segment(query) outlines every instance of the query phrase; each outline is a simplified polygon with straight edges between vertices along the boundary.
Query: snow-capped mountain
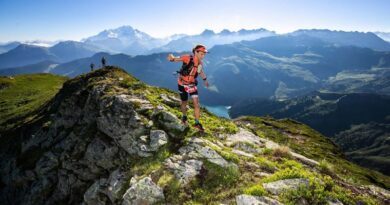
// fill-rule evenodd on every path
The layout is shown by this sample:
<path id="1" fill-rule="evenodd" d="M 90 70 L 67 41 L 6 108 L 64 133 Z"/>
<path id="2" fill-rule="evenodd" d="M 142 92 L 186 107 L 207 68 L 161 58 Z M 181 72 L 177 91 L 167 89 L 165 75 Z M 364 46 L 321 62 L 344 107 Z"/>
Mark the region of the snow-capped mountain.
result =
<path id="1" fill-rule="evenodd" d="M 13 49 L 22 44 L 27 45 L 43 47 L 50 47 L 58 43 L 60 41 L 53 41 L 37 40 L 33 40 L 31 41 L 24 41 L 18 42 L 20 41 L 14 41 L 5 43 L 1 43 L 0 46 L 0 54 L 5 53 Z"/>
<path id="2" fill-rule="evenodd" d="M 72 41 L 64 41 L 58 43 L 51 47 L 45 47 L 25 44 L 21 44 L 5 53 L 0 54 L 0 69 L 6 68 L 17 67 L 38 63 L 44 61 L 48 61 L 57 62 L 61 63 L 91 56 L 101 50 L 91 45 L 86 44 L 82 42 Z"/>
<path id="3" fill-rule="evenodd" d="M 286 35 L 291 35 L 296 36 L 301 35 L 305 35 L 317 38 L 329 43 L 336 45 L 343 46 L 351 46 L 364 47 L 380 51 L 390 51 L 390 43 L 383 40 L 373 33 L 371 32 L 360 32 L 354 31 L 356 32 L 340 31 L 334 31 L 326 29 L 301 29 L 288 34 Z"/>
<path id="4" fill-rule="evenodd" d="M 145 53 L 147 51 L 156 47 L 162 46 L 162 45 L 167 42 L 162 39 L 155 38 L 143 32 L 133 28 L 130 26 L 124 26 L 114 29 L 105 30 L 94 36 L 92 36 L 82 40 L 85 43 L 93 45 L 102 49 L 103 50 L 111 52 L 118 53 L 122 52 L 127 54 L 134 55 Z"/>
<path id="5" fill-rule="evenodd" d="M 96 47 L 82 42 L 72 41 L 63 41 L 49 48 L 49 51 L 53 54 L 58 57 L 61 62 L 65 62 L 70 61 L 75 59 L 89 57 L 101 50 Z"/>
<path id="6" fill-rule="evenodd" d="M 13 42 L 3 43 L 0 44 L 0 54 L 5 53 L 15 48 L 21 44 L 20 42 L 14 41 Z"/>
<path id="7" fill-rule="evenodd" d="M 201 33 L 197 35 L 185 36 L 181 38 L 171 41 L 167 44 L 158 48 L 151 50 L 150 53 L 173 51 L 177 52 L 186 51 L 190 50 L 193 46 L 200 43 L 205 45 L 210 48 L 216 45 L 228 44 L 245 40 L 253 40 L 257 39 L 276 35 L 275 32 L 264 29 L 260 29 L 248 30 L 242 29 L 238 31 L 233 32 L 226 29 L 222 30 L 219 34 L 211 30 L 207 29 Z"/>
<path id="8" fill-rule="evenodd" d="M 51 47 L 60 42 L 61 41 L 54 41 L 38 40 L 33 40 L 31 41 L 27 41 L 21 42 L 24 44 L 36 46 L 45 47 Z"/>
<path id="9" fill-rule="evenodd" d="M 163 45 L 167 44 L 172 41 L 180 39 L 184 37 L 190 36 L 186 34 L 173 34 L 173 35 L 160 39 L 164 42 Z"/>
<path id="10" fill-rule="evenodd" d="M 377 36 L 388 42 L 390 42 L 390 32 L 374 32 Z"/>

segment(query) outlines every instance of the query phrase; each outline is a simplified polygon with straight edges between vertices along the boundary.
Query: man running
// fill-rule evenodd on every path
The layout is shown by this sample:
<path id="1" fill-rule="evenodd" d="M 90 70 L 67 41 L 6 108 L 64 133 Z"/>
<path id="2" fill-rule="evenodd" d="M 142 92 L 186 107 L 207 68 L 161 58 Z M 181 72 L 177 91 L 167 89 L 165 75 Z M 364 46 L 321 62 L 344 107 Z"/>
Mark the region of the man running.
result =
<path id="1" fill-rule="evenodd" d="M 202 61 L 208 51 L 204 45 L 196 45 L 192 51 L 193 55 L 183 55 L 179 57 L 175 57 L 172 53 L 168 55 L 168 60 L 172 62 L 183 62 L 182 68 L 180 70 L 178 80 L 178 89 L 180 94 L 181 102 L 181 110 L 183 114 L 182 118 L 182 122 L 187 125 L 187 108 L 188 94 L 192 97 L 193 101 L 194 109 L 195 122 L 194 127 L 201 131 L 205 131 L 203 127 L 199 120 L 200 116 L 200 107 L 197 86 L 197 81 L 196 79 L 199 74 L 203 80 L 206 87 L 210 86 L 209 85 L 207 78 L 203 70 L 203 65 Z"/>

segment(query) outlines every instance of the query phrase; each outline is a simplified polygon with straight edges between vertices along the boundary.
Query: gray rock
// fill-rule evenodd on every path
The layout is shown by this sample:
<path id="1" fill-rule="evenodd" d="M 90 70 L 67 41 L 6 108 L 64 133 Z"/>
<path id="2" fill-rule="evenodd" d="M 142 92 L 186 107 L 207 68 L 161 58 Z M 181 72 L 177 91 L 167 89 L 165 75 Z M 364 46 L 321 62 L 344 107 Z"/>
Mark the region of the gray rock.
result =
<path id="1" fill-rule="evenodd" d="M 290 151 L 291 155 L 296 159 L 300 161 L 305 164 L 313 166 L 318 166 L 319 164 L 320 163 L 312 159 L 310 159 L 304 156 L 294 152 Z"/>
<path id="2" fill-rule="evenodd" d="M 121 137 L 119 141 L 118 141 L 120 146 L 128 153 L 132 155 L 137 155 L 141 157 L 147 157 L 152 156 L 152 154 L 147 152 L 151 151 L 148 146 L 145 144 L 144 143 L 142 138 L 135 139 L 137 138 L 130 133 L 127 134 L 122 136 Z"/>
<path id="3" fill-rule="evenodd" d="M 254 145 L 260 146 L 264 146 L 263 143 L 258 136 L 244 129 L 240 128 L 239 132 L 238 132 L 235 134 L 226 136 L 226 143 L 229 147 L 230 146 L 237 143 L 242 142 L 250 143 Z"/>
<path id="4" fill-rule="evenodd" d="M 238 166 L 233 163 L 227 161 L 222 157 L 214 150 L 207 146 L 205 145 L 207 144 L 204 140 L 196 138 L 191 138 L 188 145 L 180 148 L 179 151 L 180 154 L 187 157 L 187 158 L 198 159 L 205 159 L 209 161 L 222 167 L 234 166 Z"/>
<path id="5" fill-rule="evenodd" d="M 106 197 L 102 196 L 102 189 L 104 189 L 106 185 L 106 179 L 100 179 L 91 185 L 84 194 L 84 203 L 88 205 L 105 205 L 106 203 L 105 198 Z"/>
<path id="6" fill-rule="evenodd" d="M 130 154 L 138 154 L 139 149 L 134 150 L 135 147 L 139 147 L 137 141 L 140 136 L 147 134 L 147 129 L 137 112 L 134 110 L 134 106 L 132 102 L 131 103 L 132 96 L 125 95 L 115 96 L 107 100 L 107 102 L 101 102 L 100 107 L 100 114 L 97 120 L 97 128 L 110 137 L 121 146 L 124 150 Z M 126 115 L 122 114 L 126 113 Z"/>
<path id="7" fill-rule="evenodd" d="M 243 151 L 247 153 L 253 153 L 257 154 L 262 152 L 262 149 L 257 146 L 251 146 L 246 143 L 241 142 L 237 142 L 234 147 L 236 149 Z"/>
<path id="8" fill-rule="evenodd" d="M 342 205 L 344 204 L 337 199 L 332 199 L 327 201 L 327 205 Z"/>
<path id="9" fill-rule="evenodd" d="M 175 156 L 170 158 L 168 158 L 165 162 L 166 167 L 171 170 L 172 170 L 175 176 L 180 182 L 180 183 L 184 185 L 191 181 L 194 177 L 198 175 L 202 167 L 203 163 L 202 161 L 193 159 L 187 160 L 175 160 Z M 177 157 L 176 159 L 181 159 L 181 157 Z"/>
<path id="10" fill-rule="evenodd" d="M 121 199 L 122 196 L 125 190 L 125 186 L 127 185 L 127 181 L 124 173 L 117 169 L 111 173 L 107 181 L 107 187 L 105 191 L 105 193 L 109 198 L 112 203 L 116 202 L 117 200 Z"/>
<path id="11" fill-rule="evenodd" d="M 126 192 L 123 196 L 123 200 L 122 205 L 137 205 L 152 204 L 163 201 L 165 198 L 162 189 L 154 183 L 150 177 L 146 177 L 137 181 L 133 177 L 131 180 L 130 184 L 131 186 Z"/>
<path id="12" fill-rule="evenodd" d="M 132 98 L 127 98 L 129 102 L 133 103 L 134 106 L 135 104 L 136 110 L 136 111 L 141 113 L 145 113 L 149 110 L 153 110 L 154 108 L 154 106 L 148 100 L 134 97 L 130 97 Z"/>
<path id="13" fill-rule="evenodd" d="M 32 186 L 29 193 L 30 202 L 32 202 L 32 204 L 36 203 L 40 200 L 41 196 L 45 196 L 51 192 L 55 186 L 55 180 L 56 176 L 55 173 L 47 173 L 46 175 L 40 178 L 36 181 L 32 183 Z"/>
<path id="14" fill-rule="evenodd" d="M 139 136 L 141 137 L 139 138 L 140 142 L 144 143 L 148 143 L 148 136 L 144 135 L 143 136 Z"/>
<path id="15" fill-rule="evenodd" d="M 172 137 L 181 139 L 188 130 L 189 128 L 181 123 L 181 121 L 173 114 L 167 111 L 163 110 L 156 110 L 154 114 L 153 113 L 153 118 L 156 122 L 156 123 L 164 128 L 164 130 L 168 132 Z"/>
<path id="16" fill-rule="evenodd" d="M 198 138 L 191 138 L 187 146 L 181 147 L 179 150 L 179 155 L 174 155 L 165 160 L 164 165 L 169 169 L 175 174 L 175 177 L 185 185 L 193 178 L 198 175 L 201 169 L 203 164 L 202 160 L 206 160 L 210 162 L 218 165 L 222 167 L 232 167 L 239 168 L 236 164 L 227 161 L 222 157 L 214 150 L 207 146 L 208 142 L 206 140 Z"/>
<path id="17" fill-rule="evenodd" d="M 254 158 L 254 155 L 240 150 L 234 149 L 233 148 L 232 153 L 234 153 L 238 155 L 250 158 Z"/>
<path id="18" fill-rule="evenodd" d="M 264 142 L 266 148 L 271 149 L 275 149 L 279 147 L 280 147 L 280 145 L 272 141 L 267 139 L 263 139 L 263 143 Z"/>
<path id="19" fill-rule="evenodd" d="M 167 143 L 168 140 L 166 135 L 165 131 L 161 130 L 151 130 L 150 135 L 150 150 L 152 151 L 156 151 L 162 146 Z"/>
<path id="20" fill-rule="evenodd" d="M 296 201 L 296 205 L 310 205 L 308 201 L 304 198 L 300 198 Z"/>
<path id="21" fill-rule="evenodd" d="M 268 197 L 264 196 L 260 196 L 242 195 L 238 195 L 240 196 L 236 196 L 236 204 L 239 205 L 282 205 L 282 203 L 278 202 L 278 201 Z"/>
<path id="22" fill-rule="evenodd" d="M 172 107 L 179 107 L 180 105 L 180 100 L 176 98 L 174 98 L 170 96 L 169 97 L 165 94 L 160 94 L 160 98 L 164 101 L 162 102 Z"/>
<path id="23" fill-rule="evenodd" d="M 55 193 L 55 198 L 58 200 L 64 199 L 65 198 L 70 194 L 72 187 L 77 181 L 77 179 L 75 175 L 65 170 L 61 169 L 58 173 L 58 181 Z"/>
<path id="24" fill-rule="evenodd" d="M 381 195 L 389 199 L 390 197 L 390 191 L 387 190 L 383 188 L 373 185 L 368 185 L 369 190 L 375 195 Z"/>
<path id="25" fill-rule="evenodd" d="M 116 146 L 111 145 L 105 142 L 104 142 L 98 138 L 95 138 L 88 146 L 84 156 L 84 160 L 89 161 L 85 164 L 91 165 L 93 164 L 99 167 L 101 167 L 107 170 L 109 170 L 114 167 L 118 163 L 116 157 L 117 152 L 118 154 L 118 147 Z"/>
<path id="26" fill-rule="evenodd" d="M 283 192 L 287 190 L 294 189 L 296 189 L 301 186 L 305 186 L 308 187 L 309 185 L 309 180 L 304 178 L 297 178 L 293 179 L 286 179 L 268 183 L 263 183 L 263 187 L 269 192 L 273 194 L 278 195 Z"/>
<path id="27" fill-rule="evenodd" d="M 44 154 L 37 163 L 35 168 L 35 172 L 36 172 L 38 176 L 42 176 L 49 172 L 55 168 L 58 167 L 59 163 L 58 161 L 58 157 L 56 156 L 51 152 L 48 152 Z"/>
<path id="28" fill-rule="evenodd" d="M 272 175 L 270 173 L 262 172 L 255 172 L 254 175 L 258 177 L 266 177 Z"/>

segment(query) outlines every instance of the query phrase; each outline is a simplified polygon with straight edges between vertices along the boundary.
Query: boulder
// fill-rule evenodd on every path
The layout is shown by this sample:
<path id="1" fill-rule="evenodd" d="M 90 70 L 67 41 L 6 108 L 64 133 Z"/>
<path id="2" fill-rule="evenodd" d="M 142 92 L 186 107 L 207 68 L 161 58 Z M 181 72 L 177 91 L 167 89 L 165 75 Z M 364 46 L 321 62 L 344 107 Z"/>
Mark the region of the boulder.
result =
<path id="1" fill-rule="evenodd" d="M 236 204 L 239 205 L 281 205 L 283 204 L 274 199 L 264 196 L 260 196 L 242 195 L 238 195 L 240 196 L 236 196 Z"/>
<path id="2" fill-rule="evenodd" d="M 166 135 L 165 131 L 161 130 L 151 130 L 150 133 L 150 150 L 152 151 L 156 151 L 162 146 L 166 144 L 168 140 Z"/>
<path id="3" fill-rule="evenodd" d="M 201 169 L 202 169 L 203 162 L 199 160 L 192 159 L 188 160 L 178 160 L 182 158 L 178 157 L 170 157 L 172 158 L 168 158 L 165 162 L 165 166 L 169 169 L 172 170 L 175 176 L 180 182 L 180 183 L 184 185 L 191 181 L 193 178 L 199 174 Z"/>
<path id="4" fill-rule="evenodd" d="M 175 107 L 179 107 L 180 105 L 180 100 L 171 96 L 167 96 L 166 94 L 160 94 L 160 98 L 162 99 L 163 103 L 167 104 L 168 106 Z"/>
<path id="5" fill-rule="evenodd" d="M 107 187 L 105 191 L 105 193 L 109 198 L 112 203 L 117 202 L 115 201 L 120 200 L 125 190 L 125 188 L 127 185 L 127 181 L 125 175 L 121 170 L 117 169 L 111 173 L 107 181 Z"/>
<path id="6" fill-rule="evenodd" d="M 244 129 L 240 128 L 239 132 L 238 132 L 235 134 L 226 136 L 226 144 L 229 146 L 236 144 L 240 142 L 244 142 L 259 146 L 264 146 L 263 143 L 259 137 L 251 132 L 248 131 Z"/>
<path id="7" fill-rule="evenodd" d="M 138 181 L 133 177 L 130 183 L 130 187 L 123 196 L 123 200 L 122 205 L 138 205 L 153 204 L 155 203 L 164 201 L 165 198 L 162 189 L 154 183 L 150 177 L 146 177 L 141 179 Z"/>
<path id="8" fill-rule="evenodd" d="M 278 195 L 287 190 L 294 189 L 296 189 L 301 186 L 305 186 L 308 187 L 309 185 L 309 180 L 304 178 L 296 178 L 294 179 L 286 179 L 268 183 L 263 183 L 263 187 L 269 192 L 275 195 Z"/>
<path id="9" fill-rule="evenodd" d="M 87 190 L 84 195 L 84 203 L 88 205 L 104 205 L 106 204 L 106 200 L 105 196 L 103 196 L 102 191 L 103 190 L 106 184 L 106 179 L 100 179 L 91 185 Z"/>
<path id="10" fill-rule="evenodd" d="M 153 117 L 154 121 L 159 125 L 173 137 L 173 138 L 182 139 L 187 131 L 189 130 L 188 126 L 183 125 L 179 119 L 173 114 L 168 111 L 164 110 L 155 110 L 155 112 L 152 117 Z"/>

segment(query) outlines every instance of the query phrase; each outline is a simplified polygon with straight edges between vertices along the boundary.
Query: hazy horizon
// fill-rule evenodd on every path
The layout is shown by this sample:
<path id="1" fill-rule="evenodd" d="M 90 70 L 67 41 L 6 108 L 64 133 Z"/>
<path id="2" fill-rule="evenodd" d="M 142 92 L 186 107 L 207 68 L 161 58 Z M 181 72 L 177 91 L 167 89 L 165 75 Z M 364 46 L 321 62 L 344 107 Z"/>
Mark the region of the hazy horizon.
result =
<path id="1" fill-rule="evenodd" d="M 119 0 L 111 1 L 105 0 L 89 1 L 85 0 L 75 1 L 59 0 L 55 1 L 45 0 L 32 1 L 24 0 L 0 0 L 0 26 L 3 30 L 0 34 L 0 42 L 46 40 L 46 41 L 71 40 L 79 41 L 84 38 L 95 35 L 104 30 L 127 25 L 146 33 L 155 38 L 163 38 L 175 34 L 186 34 L 191 35 L 198 34 L 207 29 L 219 32 L 224 29 L 235 31 L 242 29 L 256 29 L 263 28 L 280 34 L 292 32 L 299 29 L 322 29 L 367 32 L 390 32 L 390 12 L 386 12 L 390 6 L 390 1 L 382 0 L 371 1 L 355 0 L 332 1 L 326 0 L 313 1 L 303 0 L 296 0 L 288 1 L 278 0 L 270 2 L 266 1 L 244 0 L 239 2 L 231 0 L 224 1 L 220 0 L 209 1 L 203 0 L 196 1 L 193 6 L 181 1 L 158 2 L 150 0 L 137 0 L 131 1 Z"/>

